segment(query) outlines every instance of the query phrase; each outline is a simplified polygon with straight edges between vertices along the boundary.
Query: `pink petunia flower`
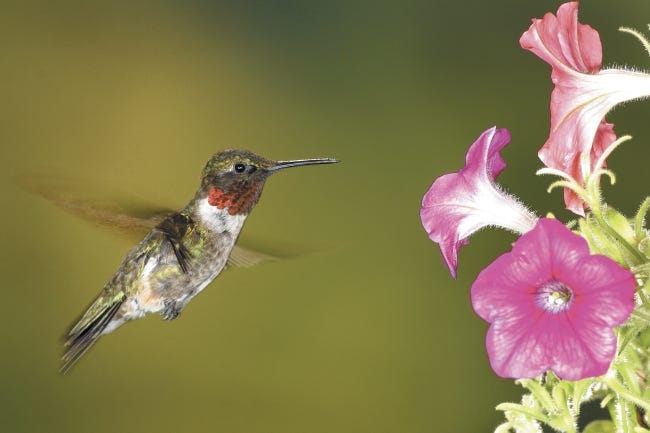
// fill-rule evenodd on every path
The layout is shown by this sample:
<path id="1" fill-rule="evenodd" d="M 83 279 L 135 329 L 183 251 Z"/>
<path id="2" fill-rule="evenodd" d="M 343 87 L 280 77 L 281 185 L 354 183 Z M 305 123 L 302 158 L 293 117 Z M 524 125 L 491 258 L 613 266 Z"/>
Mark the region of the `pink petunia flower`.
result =
<path id="1" fill-rule="evenodd" d="M 539 157 L 546 166 L 560 170 L 569 175 L 580 185 L 584 185 L 585 177 L 592 172 L 598 158 L 616 138 L 612 124 L 607 123 L 604 117 L 613 107 L 622 102 L 650 96 L 650 75 L 621 69 L 600 70 L 602 59 L 602 48 L 598 32 L 588 25 L 578 24 L 578 2 L 571 2 L 560 5 L 556 16 L 548 12 L 542 19 L 533 19 L 533 23 L 520 39 L 520 46 L 529 50 L 551 65 L 552 69 L 551 77 L 555 87 L 551 96 L 551 122 L 549 138 L 539 152 Z M 584 215 L 584 202 L 571 190 L 565 189 L 564 195 L 566 208 L 579 215 Z"/>
<path id="2" fill-rule="evenodd" d="M 615 354 L 617 343 L 613 328 L 625 322 L 634 308 L 635 280 L 633 274 L 606 256 L 590 255 L 587 242 L 555 219 L 541 218 L 534 229 L 518 238 L 510 252 L 499 257 L 479 274 L 471 289 L 472 306 L 478 315 L 491 324 L 486 337 L 487 350 L 492 368 L 500 377 L 519 378 L 533 378 L 550 369 L 561 379 L 574 380 L 603 375 L 607 370 Z"/>
<path id="3" fill-rule="evenodd" d="M 513 197 L 505 193 L 493 182 L 506 165 L 499 152 L 510 140 L 510 135 L 507 129 L 498 129 L 494 127 L 487 130 L 472 144 L 466 155 L 466 166 L 458 172 L 444 175 L 435 180 L 423 198 L 420 214 L 422 223 L 431 240 L 438 242 L 443 256 L 452 276 L 456 276 L 458 249 L 468 242 L 468 237 L 485 226 L 497 226 L 523 234 L 534 226 L 536 217 Z"/>

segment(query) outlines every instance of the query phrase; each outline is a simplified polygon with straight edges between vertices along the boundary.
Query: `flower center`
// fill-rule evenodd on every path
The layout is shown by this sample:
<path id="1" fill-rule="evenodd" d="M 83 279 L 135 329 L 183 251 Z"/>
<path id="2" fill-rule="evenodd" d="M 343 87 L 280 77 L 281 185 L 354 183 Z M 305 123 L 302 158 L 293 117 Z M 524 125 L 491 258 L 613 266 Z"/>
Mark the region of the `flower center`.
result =
<path id="1" fill-rule="evenodd" d="M 569 308 L 573 297 L 573 293 L 571 289 L 562 282 L 556 280 L 552 280 L 538 287 L 536 294 L 536 302 L 539 307 L 546 311 L 553 313 L 557 313 L 565 311 Z"/>

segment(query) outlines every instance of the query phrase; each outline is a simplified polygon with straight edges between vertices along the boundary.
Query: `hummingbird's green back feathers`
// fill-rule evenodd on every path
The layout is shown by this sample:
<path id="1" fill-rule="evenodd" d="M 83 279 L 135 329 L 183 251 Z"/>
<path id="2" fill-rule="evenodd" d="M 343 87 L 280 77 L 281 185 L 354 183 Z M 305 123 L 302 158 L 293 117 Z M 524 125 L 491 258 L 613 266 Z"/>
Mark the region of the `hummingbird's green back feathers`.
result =
<path id="1" fill-rule="evenodd" d="M 63 364 L 60 371 L 65 374 L 76 362 L 96 341 L 113 318 L 126 298 L 125 294 L 122 292 L 110 298 L 103 294 L 92 304 L 79 320 L 71 329 L 68 334 L 68 338 L 65 344 L 66 350 L 62 359 Z"/>

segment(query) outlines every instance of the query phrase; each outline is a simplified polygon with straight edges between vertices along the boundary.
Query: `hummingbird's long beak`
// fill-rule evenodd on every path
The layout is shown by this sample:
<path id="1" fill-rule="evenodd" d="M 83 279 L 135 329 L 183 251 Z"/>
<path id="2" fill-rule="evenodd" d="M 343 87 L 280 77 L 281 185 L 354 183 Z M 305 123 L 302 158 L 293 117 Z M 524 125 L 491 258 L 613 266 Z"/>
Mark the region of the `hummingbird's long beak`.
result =
<path id="1" fill-rule="evenodd" d="M 321 158 L 319 159 L 307 159 L 297 160 L 281 161 L 277 161 L 275 165 L 267 169 L 268 172 L 275 172 L 287 168 L 301 166 L 305 165 L 326 164 L 330 164 L 339 162 L 338 160 L 331 158 Z"/>

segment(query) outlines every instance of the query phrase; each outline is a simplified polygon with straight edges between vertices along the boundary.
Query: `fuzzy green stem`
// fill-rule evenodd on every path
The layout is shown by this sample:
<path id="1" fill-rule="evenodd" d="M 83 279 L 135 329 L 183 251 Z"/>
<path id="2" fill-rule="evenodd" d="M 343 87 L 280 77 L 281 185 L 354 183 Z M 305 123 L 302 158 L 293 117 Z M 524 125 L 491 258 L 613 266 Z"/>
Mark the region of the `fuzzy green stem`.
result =
<path id="1" fill-rule="evenodd" d="M 576 422 L 575 411 L 573 411 L 569 402 L 566 386 L 570 386 L 567 382 L 561 383 L 555 386 L 552 391 L 553 398 L 560 410 L 557 416 L 557 421 L 553 424 L 567 432 L 576 432 Z"/>
<path id="2" fill-rule="evenodd" d="M 610 180 L 610 185 L 614 185 L 616 182 L 616 177 L 614 173 L 611 170 L 607 169 L 600 169 L 594 174 L 599 178 L 603 176 L 601 175 L 606 175 Z"/>
<path id="3" fill-rule="evenodd" d="M 594 171 L 597 172 L 603 169 L 606 160 L 611 154 L 615 149 L 625 142 L 633 138 L 629 135 L 624 135 L 613 142 L 607 147 L 599 157 L 594 167 Z M 596 180 L 597 178 L 600 176 L 596 176 Z"/>
<path id="4" fill-rule="evenodd" d="M 637 293 L 643 305 L 648 305 L 648 302 L 647 291 L 650 281 L 646 279 L 643 285 L 638 287 L 637 289 Z"/>
<path id="5" fill-rule="evenodd" d="M 552 190 L 556 188 L 561 187 L 567 188 L 573 191 L 578 195 L 585 201 L 586 191 L 579 186 L 579 185 L 572 181 L 567 181 L 559 180 L 552 183 L 547 189 L 548 193 L 552 192 Z"/>
<path id="6" fill-rule="evenodd" d="M 650 402 L 646 401 L 632 393 L 626 388 L 614 377 L 608 375 L 603 377 L 603 382 L 613 391 L 620 397 L 642 408 L 647 411 L 650 411 Z"/>
<path id="7" fill-rule="evenodd" d="M 612 402 L 610 408 L 610 413 L 616 427 L 616 433 L 634 433 L 634 423 L 631 418 L 632 417 L 631 413 L 633 408 L 629 401 L 615 397 Z"/>
<path id="8" fill-rule="evenodd" d="M 640 207 L 635 218 L 634 226 L 635 230 L 635 235 L 638 241 L 639 241 L 645 237 L 645 234 L 643 230 L 644 220 L 650 206 L 650 197 L 647 197 L 643 202 Z"/>
<path id="9" fill-rule="evenodd" d="M 538 169 L 536 173 L 536 175 L 552 175 L 560 177 L 568 181 L 574 182 L 573 178 L 568 174 L 558 169 L 556 169 L 548 167 L 543 167 L 545 168 Z"/>

